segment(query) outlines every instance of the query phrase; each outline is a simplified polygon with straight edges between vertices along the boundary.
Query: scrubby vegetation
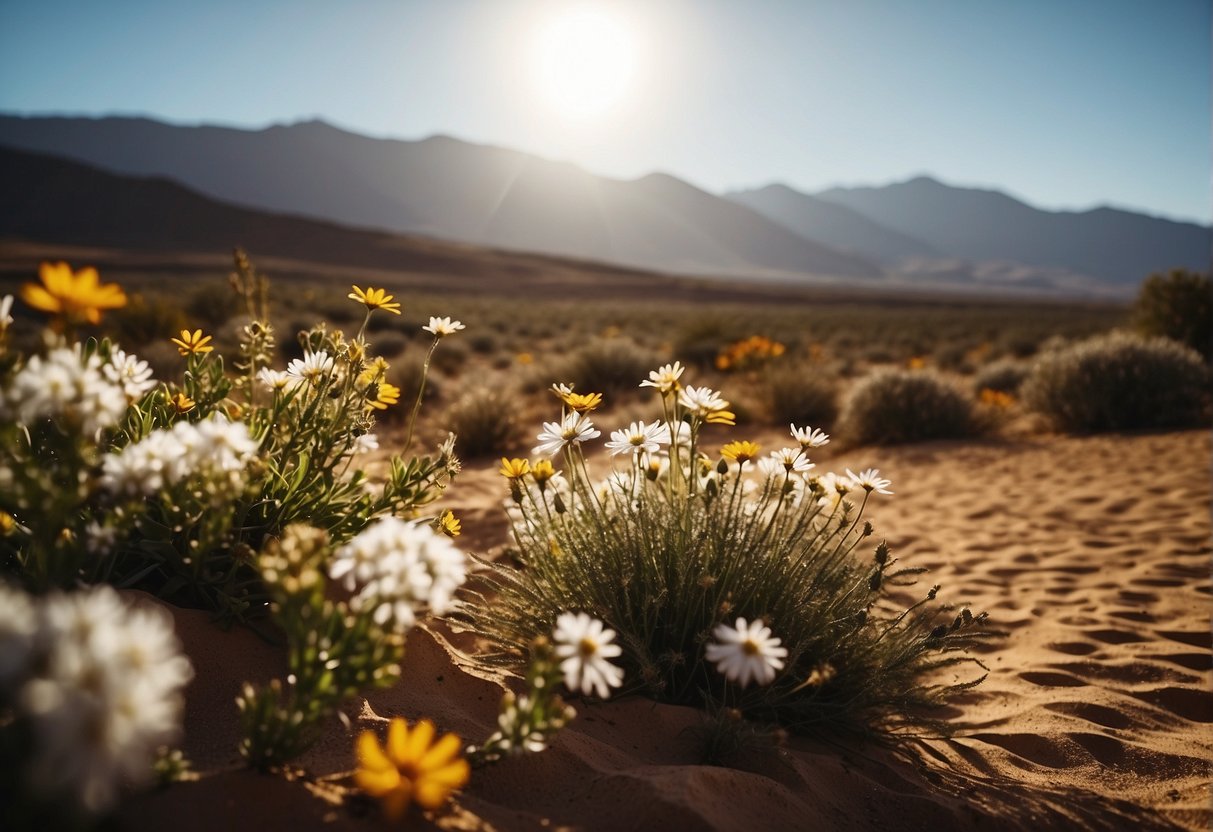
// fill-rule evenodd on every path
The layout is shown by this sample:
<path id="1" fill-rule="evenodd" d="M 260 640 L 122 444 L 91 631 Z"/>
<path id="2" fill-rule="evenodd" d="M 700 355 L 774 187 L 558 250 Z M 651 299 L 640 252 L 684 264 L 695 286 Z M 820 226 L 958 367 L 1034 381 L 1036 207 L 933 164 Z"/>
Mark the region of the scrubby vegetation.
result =
<path id="1" fill-rule="evenodd" d="M 560 420 L 546 423 L 534 451 L 540 460 L 503 459 L 501 473 L 508 483 L 516 560 L 484 564 L 486 589 L 452 617 L 501 651 L 484 659 L 517 667 L 550 621 L 571 608 L 598 617 L 617 632 L 622 678 L 608 678 L 598 695 L 619 683 L 662 701 L 739 709 L 747 717 L 799 731 L 889 734 L 924 724 L 939 728 L 924 709 L 981 680 L 980 671 L 963 682 L 942 682 L 935 672 L 952 665 L 981 662 L 960 652 L 989 633 L 982 628 L 985 616 L 941 606 L 935 586 L 902 601 L 921 568 L 902 565 L 865 518 L 870 499 L 892 492 L 877 470 L 817 475 L 809 455 L 829 440 L 819 429 L 794 428 L 789 445 L 764 455 L 753 441 L 732 441 L 717 449 L 707 444 L 706 426 L 733 424 L 731 406 L 713 389 L 680 384 L 680 364 L 653 370 L 645 384 L 657 391 L 653 422 L 637 421 L 612 433 L 606 447 L 618 462 L 604 479 L 592 479 L 586 460 L 588 445 L 601 434 L 589 416 L 602 402 L 600 393 L 579 394 L 560 384 L 553 388 L 563 402 Z"/>
<path id="2" fill-rule="evenodd" d="M 888 444 L 937 439 L 962 438 L 973 434 L 977 429 L 972 400 L 953 382 L 935 372 L 925 370 L 879 369 L 857 382 L 846 401 L 840 418 L 843 432 L 849 441 L 860 444 Z"/>
<path id="3" fill-rule="evenodd" d="M 1026 406 L 1048 418 L 1060 430 L 1081 433 L 1146 428 L 1185 427 L 1207 424 L 1209 414 L 1210 374 L 1209 367 L 1194 350 L 1165 338 L 1149 338 L 1117 331 L 1039 355 L 1021 392 Z"/>
<path id="4" fill-rule="evenodd" d="M 1167 273 L 1152 274 L 1142 285 L 1133 310 L 1133 319 L 1137 329 L 1145 335 L 1166 337 L 1192 348 L 1208 360 L 1213 358 L 1213 277 L 1182 269 L 1174 269 Z"/>

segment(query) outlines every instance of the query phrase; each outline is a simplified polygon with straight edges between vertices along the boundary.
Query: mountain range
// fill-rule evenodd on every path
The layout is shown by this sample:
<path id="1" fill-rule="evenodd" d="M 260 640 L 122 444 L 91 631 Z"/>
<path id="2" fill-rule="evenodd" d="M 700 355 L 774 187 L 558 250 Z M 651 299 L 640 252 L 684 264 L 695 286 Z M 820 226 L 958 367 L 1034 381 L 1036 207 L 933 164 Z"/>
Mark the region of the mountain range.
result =
<path id="1" fill-rule="evenodd" d="M 1209 268 L 1210 228 L 1108 208 L 1077 212 L 1045 212 L 996 191 L 953 187 L 925 177 L 883 187 L 837 188 L 809 195 L 780 184 L 718 196 L 664 173 L 626 181 L 593 175 L 571 164 L 441 136 L 415 141 L 369 138 L 316 120 L 255 130 L 208 126 L 177 126 L 148 119 L 0 116 L 0 147 L 73 160 L 111 174 L 135 178 L 160 177 L 191 189 L 197 196 L 263 212 L 284 213 L 371 231 L 411 234 L 478 245 L 580 258 L 674 273 L 801 282 L 966 284 L 1125 293 L 1152 271 L 1176 266 Z M 18 233 L 8 207 L 0 218 L 0 233 Z M 171 231 L 172 214 L 159 224 Z"/>

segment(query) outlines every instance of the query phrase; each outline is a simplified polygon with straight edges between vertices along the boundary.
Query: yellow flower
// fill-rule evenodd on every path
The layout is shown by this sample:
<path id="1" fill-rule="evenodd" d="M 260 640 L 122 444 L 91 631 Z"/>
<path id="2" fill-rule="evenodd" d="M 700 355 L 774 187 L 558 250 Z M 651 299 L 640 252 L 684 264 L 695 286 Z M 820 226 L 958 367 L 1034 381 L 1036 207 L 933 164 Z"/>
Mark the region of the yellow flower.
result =
<path id="1" fill-rule="evenodd" d="M 914 356 L 907 360 L 907 368 L 915 370 L 925 368 L 927 362 L 925 358 L 920 356 Z"/>
<path id="2" fill-rule="evenodd" d="M 532 470 L 532 474 L 536 482 L 541 485 L 545 483 L 555 475 L 555 470 L 553 465 L 550 460 L 544 459 L 536 462 Z"/>
<path id="3" fill-rule="evenodd" d="M 582 394 L 570 392 L 562 396 L 564 403 L 571 409 L 579 413 L 587 413 L 596 409 L 601 405 L 603 397 L 601 393 L 592 393 Z"/>
<path id="4" fill-rule="evenodd" d="M 126 305 L 127 299 L 121 288 L 116 284 L 100 284 L 98 274 L 95 268 L 87 266 L 74 275 L 67 262 L 54 263 L 44 262 L 40 265 L 40 278 L 43 284 L 27 283 L 21 288 L 21 295 L 27 304 L 36 309 L 60 316 L 69 321 L 85 320 L 93 324 L 99 324 L 102 310 L 119 308 Z"/>
<path id="5" fill-rule="evenodd" d="M 438 519 L 438 526 L 440 531 L 452 538 L 458 536 L 461 532 L 461 521 L 456 517 L 452 511 L 448 509 L 442 512 Z"/>
<path id="6" fill-rule="evenodd" d="M 355 285 L 352 292 L 347 297 L 362 303 L 370 310 L 382 309 L 393 314 L 400 314 L 400 303 L 393 300 L 393 295 L 387 294 L 384 289 L 369 288 L 364 291 Z"/>
<path id="7" fill-rule="evenodd" d="M 377 380 L 383 378 L 389 368 L 389 364 L 382 356 L 376 356 L 361 374 L 358 378 L 359 385 L 368 385 Z"/>
<path id="8" fill-rule="evenodd" d="M 187 413 L 195 407 L 196 402 L 190 398 L 183 392 L 179 392 L 170 399 L 170 403 L 179 414 Z"/>
<path id="9" fill-rule="evenodd" d="M 437 809 L 447 801 L 451 793 L 467 783 L 471 771 L 468 762 L 458 756 L 461 745 L 459 737 L 452 733 L 446 734 L 434 743 L 435 727 L 429 720 L 421 720 L 410 731 L 404 719 L 398 717 L 391 720 L 385 747 L 381 747 L 373 731 L 363 731 L 357 742 L 358 767 L 355 773 L 355 782 L 366 793 L 380 799 L 384 812 L 390 820 L 400 820 L 413 799 L 425 809 Z"/>
<path id="10" fill-rule="evenodd" d="M 376 400 L 367 402 L 367 409 L 385 410 L 390 406 L 399 402 L 400 389 L 392 384 L 385 382 L 379 382 Z"/>
<path id="11" fill-rule="evenodd" d="M 748 441 L 734 441 L 727 444 L 721 448 L 721 456 L 730 460 L 743 463 L 756 457 L 759 452 L 759 446 L 755 443 Z"/>
<path id="12" fill-rule="evenodd" d="M 704 419 L 705 422 L 711 424 L 720 424 L 729 426 L 736 425 L 735 421 L 736 417 L 734 413 L 726 410 L 716 410 L 708 413 Z"/>
<path id="13" fill-rule="evenodd" d="M 192 354 L 203 354 L 213 351 L 214 347 L 210 343 L 212 336 L 204 336 L 201 329 L 196 329 L 192 333 L 187 329 L 182 329 L 179 339 L 175 337 L 170 340 L 177 346 L 179 354 L 185 356 Z"/>
<path id="14" fill-rule="evenodd" d="M 0 511 L 0 535 L 8 536 L 16 527 L 16 519 L 10 514 L 6 512 Z"/>
<path id="15" fill-rule="evenodd" d="M 528 460 L 515 458 L 511 459 L 502 457 L 501 462 L 500 475 L 511 480 L 516 480 L 520 479 L 530 472 L 530 466 Z"/>
<path id="16" fill-rule="evenodd" d="M 1005 392 L 996 390 L 989 388 L 983 388 L 980 392 L 980 401 L 984 404 L 992 407 L 1005 409 L 1010 407 L 1014 404 L 1015 400 L 1013 396 Z"/>
<path id="17" fill-rule="evenodd" d="M 534 358 L 532 354 L 528 352 L 521 352 L 516 355 L 516 359 L 517 363 L 525 365 L 533 364 Z"/>

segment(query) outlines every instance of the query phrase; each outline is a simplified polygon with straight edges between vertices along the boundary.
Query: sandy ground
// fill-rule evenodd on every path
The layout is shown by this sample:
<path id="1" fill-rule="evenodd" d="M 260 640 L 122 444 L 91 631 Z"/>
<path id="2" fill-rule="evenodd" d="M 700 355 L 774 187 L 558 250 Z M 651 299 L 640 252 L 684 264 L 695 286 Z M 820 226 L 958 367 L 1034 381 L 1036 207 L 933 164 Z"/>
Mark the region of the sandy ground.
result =
<path id="1" fill-rule="evenodd" d="M 413 810 L 412 826 L 457 829 L 1134 829 L 1209 828 L 1213 744 L 1210 635 L 1210 435 L 1204 431 L 1086 438 L 1053 437 L 860 449 L 819 458 L 822 470 L 879 466 L 897 494 L 868 509 L 878 531 L 905 562 L 928 566 L 944 597 L 986 610 L 1007 637 L 984 651 L 992 672 L 985 683 L 948 709 L 951 717 L 966 724 L 955 739 L 923 741 L 899 754 L 875 747 L 838 747 L 794 738 L 783 749 L 749 752 L 729 768 L 696 765 L 698 712 L 634 698 L 580 707 L 580 716 L 547 751 L 478 770 L 451 808 L 426 817 Z M 335 722 L 323 741 L 300 762 L 305 773 L 261 775 L 240 768 L 234 698 L 242 679 L 265 679 L 282 672 L 279 654 L 250 631 L 217 632 L 201 612 L 176 611 L 179 632 L 198 670 L 189 694 L 185 746 L 201 778 L 129 800 L 118 821 L 121 828 L 160 830 L 374 828 L 377 808 L 348 791 L 354 732 L 396 716 L 429 717 L 473 742 L 493 730 L 500 685 L 472 671 L 441 635 L 414 631 L 401 684 L 349 706 L 352 729 Z M 451 492 L 450 503 L 464 519 L 466 548 L 483 552 L 505 540 L 501 479 L 487 468 L 467 470 Z"/>

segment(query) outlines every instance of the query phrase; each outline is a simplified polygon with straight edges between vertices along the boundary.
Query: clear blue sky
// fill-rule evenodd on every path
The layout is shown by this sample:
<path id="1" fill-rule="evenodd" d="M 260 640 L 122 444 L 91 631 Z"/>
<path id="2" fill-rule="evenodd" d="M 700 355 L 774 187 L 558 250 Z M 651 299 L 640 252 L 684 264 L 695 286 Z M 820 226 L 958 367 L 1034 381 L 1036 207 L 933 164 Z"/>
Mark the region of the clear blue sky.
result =
<path id="1" fill-rule="evenodd" d="M 994 186 L 1046 208 L 1084 208 L 1103 203 L 1204 222 L 1211 220 L 1210 3 L 1204 0 L 606 0 L 596 3 L 617 21 L 634 56 L 630 80 L 607 115 L 578 121 L 552 109 L 532 72 L 537 31 L 571 4 L 560 0 L 384 0 L 380 2 L 100 0 L 0 0 L 0 111 L 21 113 L 146 114 L 177 122 L 258 126 L 316 116 L 370 135 L 416 138 L 439 132 L 570 160 L 596 173 L 627 178 L 662 169 L 715 191 L 779 181 L 810 191 L 836 184 L 884 183 L 928 172 L 952 184 Z"/>

